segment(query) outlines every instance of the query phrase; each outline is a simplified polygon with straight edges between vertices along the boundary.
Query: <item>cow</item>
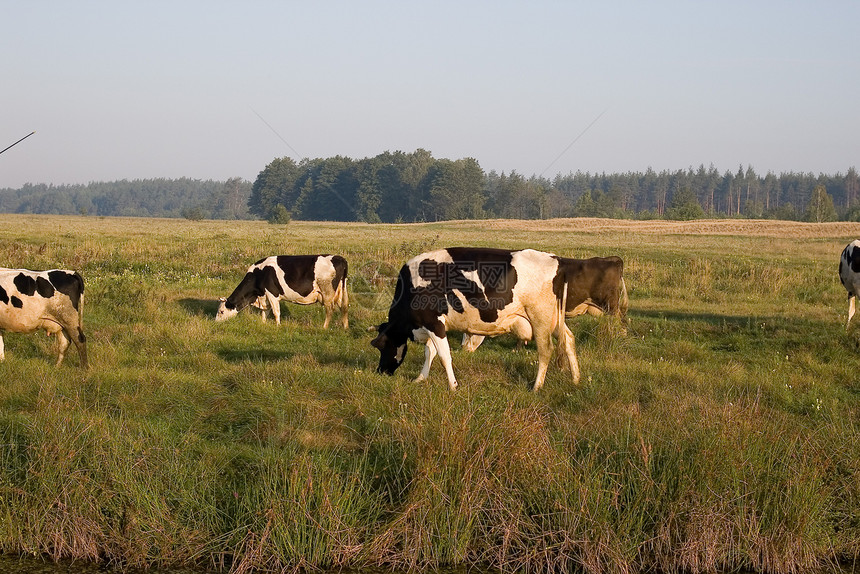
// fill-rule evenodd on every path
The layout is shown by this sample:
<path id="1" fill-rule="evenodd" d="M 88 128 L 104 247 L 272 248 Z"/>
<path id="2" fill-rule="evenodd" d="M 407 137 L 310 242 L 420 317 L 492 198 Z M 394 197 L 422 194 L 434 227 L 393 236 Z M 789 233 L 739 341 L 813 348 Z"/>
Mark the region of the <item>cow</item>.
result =
<path id="1" fill-rule="evenodd" d="M 61 365 L 71 340 L 77 349 L 80 359 L 80 368 L 88 369 L 86 339 L 83 329 L 84 282 L 80 274 L 74 271 L 57 269 L 42 271 L 0 268 L 0 361 L 5 360 L 5 348 L 2 336 L 3 332 L 31 333 L 43 328 L 48 335 L 56 334 L 58 351 L 57 366 Z"/>
<path id="2" fill-rule="evenodd" d="M 852 319 L 855 313 L 855 299 L 860 290 L 860 240 L 854 240 L 843 249 L 840 259 L 839 268 L 839 274 L 840 280 L 843 286 L 847 291 L 849 304 L 848 315 L 846 325 L 846 330 L 850 330 Z"/>
<path id="3" fill-rule="evenodd" d="M 597 316 L 605 314 L 615 317 L 620 321 L 622 330 L 626 330 L 626 318 L 629 302 L 625 283 L 623 277 L 623 260 L 615 255 L 608 257 L 594 257 L 586 259 L 559 258 L 560 265 L 568 277 L 565 312 L 566 317 L 574 317 L 586 314 Z M 522 321 L 512 328 L 511 332 L 519 339 L 518 348 L 533 338 L 528 322 Z M 484 340 L 483 336 L 464 333 L 461 347 L 470 352 L 476 350 Z"/>
<path id="4" fill-rule="evenodd" d="M 377 327 L 378 334 L 370 343 L 381 352 L 377 372 L 392 375 L 404 360 L 409 340 L 425 344 L 425 363 L 416 381 L 427 380 L 433 358 L 438 355 L 446 372 L 450 391 L 456 390 L 458 386 L 452 367 L 451 353 L 446 334 L 449 329 L 477 335 L 494 336 L 508 332 L 522 321 L 527 322 L 537 344 L 538 354 L 538 372 L 531 389 L 537 391 L 542 387 L 553 350 L 552 335 L 557 336 L 560 357 L 570 369 L 574 385 L 578 383 L 580 374 L 575 352 L 573 336 L 563 320 L 563 299 L 566 277 L 557 257 L 551 254 L 530 249 L 515 251 L 501 249 L 456 247 L 424 253 L 409 260 L 400 270 L 387 320 Z"/>
<path id="5" fill-rule="evenodd" d="M 233 317 L 240 311 L 252 305 L 262 310 L 262 319 L 266 320 L 267 309 L 271 310 L 277 324 L 280 325 L 280 300 L 306 305 L 320 302 L 325 308 L 324 328 L 328 328 L 335 306 L 340 307 L 342 328 L 348 328 L 347 261 L 341 255 L 319 255 L 281 255 L 267 257 L 258 261 L 249 267 L 243 279 L 228 298 L 221 297 L 215 320 L 222 321 Z"/>

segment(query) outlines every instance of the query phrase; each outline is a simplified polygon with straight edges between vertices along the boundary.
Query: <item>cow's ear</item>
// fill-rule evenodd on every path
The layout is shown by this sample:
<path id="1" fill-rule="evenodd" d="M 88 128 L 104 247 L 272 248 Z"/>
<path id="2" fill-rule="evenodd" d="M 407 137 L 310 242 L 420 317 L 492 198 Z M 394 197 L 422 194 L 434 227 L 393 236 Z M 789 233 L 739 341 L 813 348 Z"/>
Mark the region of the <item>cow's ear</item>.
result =
<path id="1" fill-rule="evenodd" d="M 387 335 L 381 333 L 371 341 L 371 345 L 380 350 L 382 350 L 385 348 L 387 341 Z"/>

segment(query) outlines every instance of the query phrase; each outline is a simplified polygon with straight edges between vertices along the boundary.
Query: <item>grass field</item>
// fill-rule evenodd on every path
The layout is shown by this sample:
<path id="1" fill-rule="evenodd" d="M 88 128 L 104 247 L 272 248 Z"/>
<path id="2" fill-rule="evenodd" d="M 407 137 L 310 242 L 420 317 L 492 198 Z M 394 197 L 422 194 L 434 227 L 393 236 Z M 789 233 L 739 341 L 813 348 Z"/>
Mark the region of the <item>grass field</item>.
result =
<path id="1" fill-rule="evenodd" d="M 6 334 L 6 361 L 0 365 L 0 551 L 105 562 L 122 567 L 197 567 L 242 573 L 317 568 L 474 566 L 512 572 L 706 572 L 736 570 L 800 573 L 860 557 L 860 334 L 845 333 L 847 300 L 836 273 L 841 248 L 860 235 L 860 223 L 809 224 L 765 221 L 639 222 L 605 220 L 479 221 L 399 225 L 237 222 L 0 215 L 0 266 L 77 269 L 86 281 L 85 319 L 91 369 L 83 373 L 73 348 L 61 368 L 54 368 L 53 337 Z M 424 250 L 455 245 L 537 248 L 572 257 L 616 254 L 624 258 L 632 321 L 627 336 L 618 334 L 609 319 L 571 318 L 583 375 L 578 387 L 553 365 L 539 394 L 527 391 L 536 369 L 535 350 L 513 353 L 514 339 L 489 339 L 475 354 L 453 352 L 460 390 L 450 394 L 440 365 L 434 364 L 429 383 L 414 383 L 424 356 L 415 344 L 393 378 L 374 373 L 378 357 L 366 328 L 384 319 L 400 264 Z M 340 253 L 350 261 L 350 328 L 322 330 L 323 308 L 284 304 L 281 327 L 246 311 L 227 323 L 213 322 L 218 297 L 229 295 L 251 263 L 268 254 Z"/>

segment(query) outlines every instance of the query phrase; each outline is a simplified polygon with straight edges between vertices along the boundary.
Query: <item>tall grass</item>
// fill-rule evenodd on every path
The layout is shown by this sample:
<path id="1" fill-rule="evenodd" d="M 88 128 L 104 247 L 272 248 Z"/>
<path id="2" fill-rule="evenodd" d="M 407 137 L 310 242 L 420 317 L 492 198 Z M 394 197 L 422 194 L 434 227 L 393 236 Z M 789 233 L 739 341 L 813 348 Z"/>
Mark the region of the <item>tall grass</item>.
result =
<path id="1" fill-rule="evenodd" d="M 86 281 L 85 331 L 90 342 L 91 370 L 81 372 L 73 351 L 62 368 L 53 368 L 51 338 L 6 334 L 6 361 L 0 365 L 0 552 L 103 562 L 125 568 L 180 566 L 244 573 L 326 568 L 474 566 L 521 572 L 706 572 L 743 569 L 794 573 L 856 560 L 860 553 L 860 360 L 858 335 L 844 332 L 845 296 L 835 274 L 839 252 L 860 227 L 788 224 L 733 231 L 738 222 L 681 228 L 607 221 L 513 222 L 457 222 L 423 225 L 266 224 L 0 215 L 0 261 L 7 267 L 79 269 Z M 454 351 L 454 365 L 462 388 L 450 394 L 437 366 L 426 383 L 414 383 L 424 354 L 414 345 L 395 377 L 380 377 L 366 328 L 384 318 L 398 268 L 407 258 L 429 248 L 465 244 L 540 248 L 571 256 L 618 254 L 624 257 L 631 307 L 631 328 L 624 337 L 609 322 L 587 317 L 571 321 L 584 375 L 579 387 L 552 368 L 540 394 L 527 392 L 535 367 L 534 349 L 513 352 L 514 340 L 499 336 L 471 354 Z M 350 260 L 351 326 L 323 331 L 321 307 L 284 306 L 281 327 L 248 312 L 218 325 L 213 320 L 217 298 L 232 291 L 248 265 L 266 254 L 338 252 Z"/>

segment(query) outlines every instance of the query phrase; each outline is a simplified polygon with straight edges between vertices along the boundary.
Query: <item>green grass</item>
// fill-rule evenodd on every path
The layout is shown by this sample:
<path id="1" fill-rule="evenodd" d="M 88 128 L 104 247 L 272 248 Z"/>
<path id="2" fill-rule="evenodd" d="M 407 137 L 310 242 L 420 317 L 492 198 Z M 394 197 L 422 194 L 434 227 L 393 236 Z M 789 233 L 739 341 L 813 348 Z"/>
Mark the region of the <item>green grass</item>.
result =
<path id="1" fill-rule="evenodd" d="M 78 269 L 86 281 L 85 319 L 91 369 L 83 373 L 71 348 L 61 369 L 54 368 L 53 337 L 5 334 L 7 360 L 0 365 L 0 552 L 103 562 L 129 568 L 178 566 L 244 572 L 324 568 L 476 566 L 527 572 L 706 572 L 743 569 L 771 572 L 803 572 L 860 557 L 860 333 L 845 333 L 847 302 L 835 272 L 841 248 L 860 233 L 860 225 L 768 224 L 766 232 L 709 222 L 709 234 L 665 224 L 581 220 L 558 222 L 456 222 L 421 225 L 229 222 L 0 215 L 0 264 L 11 267 Z M 512 338 L 489 339 L 476 353 L 453 352 L 460 390 L 451 394 L 440 366 L 434 363 L 429 382 L 415 383 L 424 352 L 413 344 L 395 377 L 378 376 L 369 327 L 384 319 L 400 264 L 426 249 L 455 245 L 535 247 L 570 256 L 619 254 L 624 258 L 632 321 L 627 337 L 616 334 L 610 321 L 586 317 L 571 321 L 584 378 L 576 388 L 553 364 L 539 394 L 527 391 L 537 369 L 534 347 L 515 353 Z M 350 261 L 350 328 L 322 330 L 323 309 L 284 304 L 281 327 L 246 312 L 225 323 L 213 322 L 218 297 L 230 294 L 249 264 L 268 254 L 340 253 Z"/>

